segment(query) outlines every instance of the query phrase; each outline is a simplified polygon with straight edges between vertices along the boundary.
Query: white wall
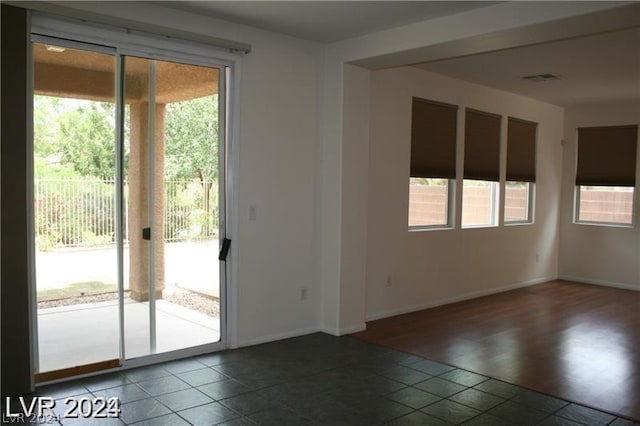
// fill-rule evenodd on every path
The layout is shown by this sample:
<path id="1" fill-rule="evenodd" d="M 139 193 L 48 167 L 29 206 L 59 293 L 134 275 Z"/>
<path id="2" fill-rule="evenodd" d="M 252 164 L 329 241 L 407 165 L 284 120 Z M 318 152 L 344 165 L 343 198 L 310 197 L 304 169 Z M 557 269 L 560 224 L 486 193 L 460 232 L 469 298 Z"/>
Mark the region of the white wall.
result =
<path id="1" fill-rule="evenodd" d="M 314 287 L 315 237 L 317 202 L 318 100 L 320 56 L 319 44 L 146 3 L 118 2 L 117 7 L 111 2 L 72 2 L 64 5 L 107 16 L 153 24 L 252 44 L 252 51 L 242 58 L 241 70 L 238 138 L 234 146 L 236 166 L 233 176 L 236 195 L 235 204 L 231 204 L 236 228 L 232 235 L 232 258 L 234 269 L 231 318 L 232 333 L 230 337 L 232 344 L 244 345 L 317 330 L 319 291 Z M 257 206 L 257 221 L 248 221 L 249 205 Z M 308 288 L 308 299 L 301 300 L 302 287 Z"/>
<path id="2" fill-rule="evenodd" d="M 577 127 L 625 125 L 640 123 L 640 103 L 628 102 L 590 105 L 567 108 L 565 119 L 565 142 L 563 160 L 562 203 L 560 230 L 560 252 L 559 275 L 566 279 L 640 290 L 640 213 L 638 206 L 638 191 L 636 191 L 635 228 L 586 225 L 573 223 L 573 204 L 575 184 L 575 172 L 577 153 Z"/>
<path id="3" fill-rule="evenodd" d="M 557 225 L 560 199 L 558 191 L 561 177 L 561 140 L 563 136 L 563 108 L 489 88 L 453 79 L 412 67 L 405 67 L 372 72 L 371 79 L 369 192 L 368 197 L 368 232 L 366 282 L 366 319 L 378 318 L 552 279 L 557 275 Z M 407 219 L 408 215 L 411 114 L 413 96 L 459 105 L 459 129 L 467 107 L 538 122 L 535 222 L 530 225 L 505 226 L 486 228 L 420 231 L 408 231 Z M 386 286 L 387 275 L 391 276 L 391 287 Z M 459 144 L 464 132 L 459 131 Z M 536 261 L 537 252 L 541 257 Z"/>
<path id="4" fill-rule="evenodd" d="M 317 312 L 315 302 L 318 293 L 314 287 L 314 224 L 317 204 L 315 194 L 317 135 L 318 50 L 315 45 L 274 35 L 252 39 L 253 49 L 242 63 L 240 113 L 238 213 L 238 264 L 236 285 L 238 289 L 238 340 L 240 344 L 269 340 L 275 337 L 304 333 L 317 328 Z M 257 205 L 257 221 L 249 223 L 247 213 L 251 204 Z M 305 301 L 300 300 L 302 287 L 309 291 Z"/>
<path id="5" fill-rule="evenodd" d="M 363 136 L 357 130 L 367 128 L 366 119 L 359 113 L 347 110 L 345 95 L 353 90 L 348 86 L 359 83 L 346 75 L 345 64 L 350 63 L 370 68 L 397 66 L 428 59 L 432 60 L 548 41 L 555 38 L 568 38 L 606 30 L 629 18 L 622 12 L 614 11 L 610 14 L 607 10 L 620 4 L 603 2 L 586 3 L 582 2 L 548 3 L 507 2 L 472 11 L 421 22 L 339 42 L 325 47 L 323 53 L 320 125 L 319 187 L 320 217 L 317 223 L 317 287 L 322 289 L 319 320 L 321 329 L 340 334 L 360 328 L 365 319 L 360 314 L 363 297 L 368 299 L 379 297 L 368 294 L 376 286 L 370 281 L 378 279 L 377 273 L 371 276 L 359 261 L 352 262 L 349 252 L 343 252 L 344 248 L 371 247 L 371 216 L 377 214 L 364 194 L 344 205 L 344 191 L 367 191 L 367 185 L 362 184 L 361 177 L 369 173 L 368 160 L 360 158 L 356 161 L 345 160 L 362 141 Z M 496 285 L 522 281 L 533 275 L 542 276 L 537 265 L 532 274 L 527 267 L 520 277 L 515 270 L 498 279 Z M 345 225 L 363 220 L 362 212 L 369 210 L 368 235 L 350 231 Z M 411 296 L 404 294 L 400 300 L 376 307 L 377 311 L 395 311 Z M 521 247 L 514 253 L 503 247 L 499 249 L 508 257 L 530 255 Z M 535 234 L 546 233 L 545 242 L 554 237 L 555 229 L 549 226 Z M 485 230 L 469 231 L 478 241 L 482 241 Z M 448 265 L 460 268 L 457 262 L 444 259 L 441 269 Z M 469 294 L 465 288 L 452 288 L 450 293 Z M 480 289 L 486 289 L 489 284 L 482 282 L 476 286 Z M 443 300 L 447 295 L 434 295 L 434 300 Z M 367 282 L 366 295 L 362 293 L 362 282 Z M 500 241 L 508 242 L 512 234 L 508 234 Z M 543 266 L 556 260 L 541 261 Z M 366 97 L 357 87 L 354 92 Z M 411 252 L 420 255 L 420 248 Z M 556 270 L 549 264 L 549 273 Z M 423 302 L 415 302 L 416 307 Z"/>
<path id="6" fill-rule="evenodd" d="M 370 71 L 351 65 L 345 65 L 344 70 L 345 87 L 343 105 L 343 114 L 351 119 L 343 123 L 343 138 L 354 142 L 343 148 L 342 163 L 343 174 L 341 200 L 342 207 L 341 226 L 342 239 L 341 254 L 342 263 L 340 280 L 350 285 L 340 287 L 340 300 L 348 303 L 341 303 L 339 323 L 341 332 L 354 332 L 364 330 L 365 302 L 366 281 L 360 272 L 366 268 L 367 256 L 367 221 L 368 213 L 366 200 L 369 182 L 369 174 L 360 172 L 368 167 L 370 140 L 369 128 L 370 88 Z"/>

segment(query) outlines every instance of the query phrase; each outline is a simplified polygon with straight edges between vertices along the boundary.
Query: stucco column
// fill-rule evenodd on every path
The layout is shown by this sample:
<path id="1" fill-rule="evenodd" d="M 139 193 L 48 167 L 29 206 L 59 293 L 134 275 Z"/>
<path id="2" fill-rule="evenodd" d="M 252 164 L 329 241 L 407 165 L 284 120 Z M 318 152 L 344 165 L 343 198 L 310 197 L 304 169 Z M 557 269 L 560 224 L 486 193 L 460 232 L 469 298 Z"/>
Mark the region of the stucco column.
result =
<path id="1" fill-rule="evenodd" d="M 129 283 L 130 295 L 134 300 L 145 301 L 149 299 L 150 277 L 150 241 L 142 239 L 143 228 L 150 227 L 150 211 L 155 223 L 151 235 L 154 247 L 154 271 L 156 287 L 156 298 L 161 298 L 165 280 L 164 241 L 164 216 L 163 212 L 164 202 L 164 159 L 165 155 L 164 132 L 165 104 L 155 104 L 155 124 L 153 192 L 154 198 L 153 206 L 149 206 L 150 174 L 148 133 L 149 125 L 149 104 L 144 102 L 130 105 L 130 146 L 128 174 L 129 185 L 128 212 L 129 247 Z"/>

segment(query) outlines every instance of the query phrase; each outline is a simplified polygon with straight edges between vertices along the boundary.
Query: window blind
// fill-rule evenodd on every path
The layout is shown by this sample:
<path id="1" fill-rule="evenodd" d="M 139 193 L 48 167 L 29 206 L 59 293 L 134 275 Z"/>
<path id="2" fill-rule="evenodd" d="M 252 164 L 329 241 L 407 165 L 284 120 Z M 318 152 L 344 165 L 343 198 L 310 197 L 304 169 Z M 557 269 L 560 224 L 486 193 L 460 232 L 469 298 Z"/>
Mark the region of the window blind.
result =
<path id="1" fill-rule="evenodd" d="M 465 131 L 464 166 L 464 179 L 499 181 L 500 141 L 500 130 L 501 116 L 481 111 L 466 108 Z"/>
<path id="2" fill-rule="evenodd" d="M 638 125 L 627 125 L 625 126 L 590 127 L 578 128 L 578 156 L 576 178 L 576 185 L 597 186 L 635 186 L 636 168 L 636 157 Z"/>
<path id="3" fill-rule="evenodd" d="M 516 118 L 508 117 L 507 154 L 507 158 L 506 181 L 535 182 L 536 176 L 536 137 L 537 123 Z"/>
<path id="4" fill-rule="evenodd" d="M 456 179 L 456 148 L 457 106 L 418 98 L 414 98 L 412 105 L 411 156 L 410 177 Z"/>

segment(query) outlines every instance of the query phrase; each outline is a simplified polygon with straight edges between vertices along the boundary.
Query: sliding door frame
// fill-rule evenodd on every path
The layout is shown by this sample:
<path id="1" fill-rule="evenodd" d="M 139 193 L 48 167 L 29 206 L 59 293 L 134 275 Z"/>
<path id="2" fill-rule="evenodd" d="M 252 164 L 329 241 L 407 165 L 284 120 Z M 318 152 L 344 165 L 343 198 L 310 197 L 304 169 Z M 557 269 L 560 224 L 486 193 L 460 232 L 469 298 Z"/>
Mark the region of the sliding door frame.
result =
<path id="1" fill-rule="evenodd" d="M 114 55 L 116 64 L 115 98 L 116 102 L 116 148 L 117 156 L 116 169 L 117 241 L 119 313 L 120 367 L 116 369 L 125 369 L 220 350 L 237 345 L 236 326 L 236 301 L 235 278 L 237 274 L 237 245 L 233 243 L 227 262 L 220 262 L 220 341 L 208 344 L 130 359 L 126 359 L 124 336 L 124 238 L 123 234 L 124 218 L 124 163 L 124 134 L 123 130 L 124 116 L 124 56 L 132 56 L 215 68 L 219 69 L 219 189 L 218 203 L 223 214 L 219 218 L 219 241 L 237 234 L 237 215 L 238 199 L 233 178 L 239 162 L 235 139 L 238 131 L 239 93 L 240 70 L 242 59 L 242 54 L 193 42 L 168 39 L 158 35 L 138 33 L 132 34 L 118 28 L 101 25 L 94 26 L 78 21 L 51 17 L 34 11 L 32 18 L 31 45 L 48 41 L 53 44 Z M 31 247 L 30 278 L 32 316 L 32 333 L 31 346 L 33 371 L 38 371 L 38 337 L 35 265 L 34 217 L 31 217 L 30 241 Z M 30 52 L 30 71 L 33 78 L 33 48 Z M 33 183 L 33 158 L 30 158 L 30 178 Z M 33 80 L 28 94 L 33 97 L 34 93 Z M 31 130 L 30 149 L 33 153 L 33 134 Z M 32 117 L 33 103 L 28 114 Z M 29 196 L 33 202 L 33 192 Z"/>
<path id="2" fill-rule="evenodd" d="M 227 172 L 229 136 L 227 119 L 229 115 L 226 111 L 229 107 L 227 77 L 229 66 L 212 61 L 204 61 L 199 58 L 189 60 L 185 54 L 179 60 L 172 56 L 161 54 L 150 55 L 142 51 L 127 49 L 117 49 L 117 53 L 122 69 L 118 79 L 122 88 L 122 95 L 124 100 L 124 82 L 126 77 L 127 59 L 132 58 L 149 60 L 149 90 L 148 133 L 147 137 L 149 169 L 148 174 L 148 224 L 151 230 L 156 229 L 156 222 L 150 206 L 155 205 L 154 159 L 155 155 L 155 97 L 156 66 L 158 61 L 178 63 L 188 65 L 205 67 L 218 70 L 218 176 L 218 196 L 219 220 L 219 245 L 229 234 L 227 227 L 230 213 L 226 207 L 229 190 L 229 178 Z M 128 359 L 126 349 L 121 361 L 125 367 L 142 365 L 190 355 L 228 347 L 225 338 L 227 334 L 227 307 L 226 300 L 228 281 L 226 262 L 219 262 L 220 341 L 194 347 L 156 353 L 157 339 L 156 302 L 156 290 L 154 238 L 150 238 L 149 257 L 149 326 L 150 354 Z M 122 140 L 118 143 L 124 153 L 124 118 L 118 124 Z M 120 297 L 119 302 L 121 306 L 120 311 L 124 314 L 124 297 Z M 121 347 L 126 345 L 125 333 L 122 332 Z M 118 179 L 124 182 L 124 166 Z M 124 292 L 122 284 L 118 287 Z"/>
<path id="3" fill-rule="evenodd" d="M 54 37 L 31 33 L 29 41 L 29 50 L 28 111 L 29 138 L 28 143 L 28 172 L 29 192 L 28 197 L 30 209 L 29 214 L 28 242 L 29 246 L 29 274 L 31 330 L 31 354 L 32 370 L 38 379 L 43 381 L 58 380 L 59 371 L 47 372 L 39 371 L 40 358 L 37 297 L 36 250 L 35 238 L 34 185 L 35 173 L 33 156 L 35 148 L 33 123 L 34 124 L 33 100 L 35 95 L 34 50 L 34 44 L 50 44 L 61 47 L 110 56 L 114 57 L 114 75 L 118 75 L 119 62 L 116 48 L 75 40 L 61 39 Z M 115 179 L 116 185 L 115 192 L 116 210 L 116 236 L 117 282 L 118 297 L 121 297 L 123 266 L 121 259 L 123 255 L 122 224 L 118 222 L 122 217 L 122 180 L 118 180 L 121 175 L 119 168 L 121 162 L 120 141 L 120 132 L 121 126 L 117 125 L 120 107 L 119 96 L 121 89 L 119 83 L 120 79 L 116 78 L 114 89 L 115 115 L 116 121 L 114 139 L 116 155 Z M 84 366 L 70 366 L 62 368 L 62 372 L 73 371 L 84 372 Z M 92 366 L 107 365 L 111 367 L 116 359 L 95 362 L 86 365 Z M 118 337 L 120 366 L 122 363 L 122 354 L 124 349 L 121 342 L 122 338 Z M 121 319 L 124 315 L 120 305 L 118 311 L 119 332 L 123 325 Z M 91 366 L 88 371 L 94 371 Z"/>

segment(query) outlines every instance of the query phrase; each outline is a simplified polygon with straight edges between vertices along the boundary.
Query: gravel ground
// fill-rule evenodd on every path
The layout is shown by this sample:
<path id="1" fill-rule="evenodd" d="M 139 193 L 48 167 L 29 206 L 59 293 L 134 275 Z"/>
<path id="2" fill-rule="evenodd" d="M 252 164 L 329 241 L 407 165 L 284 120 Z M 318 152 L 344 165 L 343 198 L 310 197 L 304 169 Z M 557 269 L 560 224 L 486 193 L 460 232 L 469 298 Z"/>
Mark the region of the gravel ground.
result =
<path id="1" fill-rule="evenodd" d="M 211 296 L 203 295 L 199 293 L 175 287 L 164 290 L 163 299 L 171 303 L 191 309 L 215 318 L 219 318 L 219 302 L 218 298 Z M 42 309 L 80 304 L 100 302 L 112 300 L 117 300 L 117 293 L 113 292 L 89 295 L 46 301 L 38 302 L 38 309 Z M 129 291 L 125 291 L 125 297 L 127 297 Z"/>
<path id="2" fill-rule="evenodd" d="M 164 291 L 163 299 L 180 306 L 191 309 L 215 318 L 219 318 L 219 299 L 215 297 L 202 294 L 184 289 L 174 287 Z"/>
<path id="3" fill-rule="evenodd" d="M 93 303 L 113 300 L 117 300 L 117 292 L 108 292 L 106 293 L 102 293 L 90 295 L 79 296 L 38 302 L 38 309 L 55 308 L 53 307 L 69 306 L 78 304 Z M 125 298 L 128 292 L 129 291 L 125 291 Z"/>

